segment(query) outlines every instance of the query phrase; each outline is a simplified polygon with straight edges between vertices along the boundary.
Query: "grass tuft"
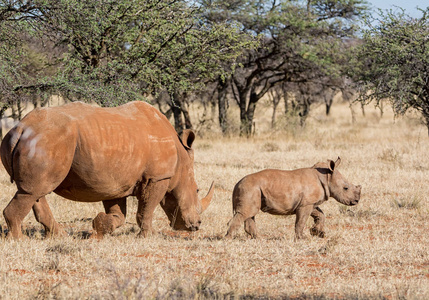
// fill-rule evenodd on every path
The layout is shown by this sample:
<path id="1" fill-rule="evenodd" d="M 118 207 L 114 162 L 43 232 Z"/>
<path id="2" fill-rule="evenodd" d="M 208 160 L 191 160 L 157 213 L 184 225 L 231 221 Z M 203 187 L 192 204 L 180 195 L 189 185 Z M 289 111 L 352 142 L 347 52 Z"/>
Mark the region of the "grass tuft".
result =
<path id="1" fill-rule="evenodd" d="M 62 242 L 46 248 L 46 252 L 49 253 L 66 255 L 70 255 L 79 250 L 79 248 L 75 246 L 73 246 L 65 242 Z"/>
<path id="2" fill-rule="evenodd" d="M 278 144 L 271 142 L 266 142 L 261 146 L 261 150 L 265 152 L 273 152 L 280 151 L 280 146 Z"/>
<path id="3" fill-rule="evenodd" d="M 409 210 L 419 209 L 421 206 L 421 199 L 416 196 L 414 196 L 407 198 L 408 197 L 396 198 L 392 199 L 391 202 L 391 206 L 398 209 L 411 209 Z"/>
<path id="4" fill-rule="evenodd" d="M 384 149 L 380 155 L 379 154 L 378 158 L 386 163 L 390 164 L 394 164 L 398 166 L 402 167 L 403 163 L 402 162 L 402 156 L 399 152 L 394 149 L 390 148 L 386 148 L 388 149 Z"/>

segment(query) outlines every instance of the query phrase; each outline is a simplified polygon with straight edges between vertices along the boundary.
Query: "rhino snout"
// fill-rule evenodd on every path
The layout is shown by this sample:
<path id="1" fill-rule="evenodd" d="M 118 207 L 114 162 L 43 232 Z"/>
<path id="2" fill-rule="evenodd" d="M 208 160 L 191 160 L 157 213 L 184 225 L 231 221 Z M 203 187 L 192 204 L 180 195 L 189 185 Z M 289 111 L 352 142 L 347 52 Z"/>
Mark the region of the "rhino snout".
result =
<path id="1" fill-rule="evenodd" d="M 187 226 L 187 229 L 190 231 L 198 231 L 201 224 L 201 220 L 199 220 L 195 223 L 188 226 L 190 227 Z"/>
<path id="2" fill-rule="evenodd" d="M 174 223 L 170 223 L 170 226 L 175 230 L 194 231 L 200 230 L 199 229 L 200 227 L 202 222 L 200 218 L 183 218 L 181 215 Z"/>
<path id="3" fill-rule="evenodd" d="M 356 186 L 355 195 L 354 199 L 349 203 L 352 205 L 357 205 L 360 199 L 361 191 L 361 187 L 362 189 L 361 185 L 357 185 L 359 186 Z"/>

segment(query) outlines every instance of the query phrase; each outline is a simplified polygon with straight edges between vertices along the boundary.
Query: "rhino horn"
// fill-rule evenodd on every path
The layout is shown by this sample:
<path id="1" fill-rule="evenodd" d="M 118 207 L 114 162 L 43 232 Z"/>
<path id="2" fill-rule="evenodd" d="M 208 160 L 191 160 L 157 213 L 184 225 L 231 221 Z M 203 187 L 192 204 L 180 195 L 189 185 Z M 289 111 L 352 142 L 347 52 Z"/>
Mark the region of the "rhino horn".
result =
<path id="1" fill-rule="evenodd" d="M 212 199 L 214 192 L 214 181 L 213 181 L 209 190 L 209 191 L 206 196 L 202 199 L 201 200 L 201 213 L 204 212 L 209 205 Z"/>

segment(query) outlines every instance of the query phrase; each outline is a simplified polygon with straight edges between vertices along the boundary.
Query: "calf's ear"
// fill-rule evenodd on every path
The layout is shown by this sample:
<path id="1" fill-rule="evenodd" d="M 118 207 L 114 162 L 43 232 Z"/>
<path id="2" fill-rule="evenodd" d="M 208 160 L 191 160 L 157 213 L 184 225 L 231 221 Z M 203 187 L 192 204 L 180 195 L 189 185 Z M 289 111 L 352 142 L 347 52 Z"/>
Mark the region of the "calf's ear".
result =
<path id="1" fill-rule="evenodd" d="M 330 170 L 332 173 L 334 170 L 334 169 L 338 168 L 341 163 L 341 160 L 339 156 L 335 162 L 331 160 L 328 160 L 329 171 Z"/>
<path id="2" fill-rule="evenodd" d="M 333 172 L 335 168 L 335 162 L 331 160 L 328 160 L 328 167 L 331 172 Z"/>
<path id="3" fill-rule="evenodd" d="M 339 156 L 335 162 L 335 168 L 338 168 L 341 163 L 341 159 Z"/>

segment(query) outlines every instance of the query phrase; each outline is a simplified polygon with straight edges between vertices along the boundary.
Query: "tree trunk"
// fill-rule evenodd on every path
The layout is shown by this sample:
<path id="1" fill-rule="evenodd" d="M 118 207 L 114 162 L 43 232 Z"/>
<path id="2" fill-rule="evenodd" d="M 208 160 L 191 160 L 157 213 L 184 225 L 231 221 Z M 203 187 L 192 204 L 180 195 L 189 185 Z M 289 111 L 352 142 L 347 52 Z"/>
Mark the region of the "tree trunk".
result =
<path id="1" fill-rule="evenodd" d="M 330 103 L 326 103 L 326 116 L 329 116 L 332 103 L 331 101 Z"/>
<path id="2" fill-rule="evenodd" d="M 278 106 L 279 103 L 277 102 L 273 102 L 273 108 L 272 117 L 271 124 L 271 128 L 274 129 L 276 124 L 275 125 L 276 121 L 276 110 Z"/>
<path id="3" fill-rule="evenodd" d="M 257 95 L 257 94 L 252 91 L 250 94 L 248 107 L 247 105 L 246 107 L 246 101 L 240 99 L 240 113 L 241 123 L 240 132 L 240 136 L 245 136 L 249 138 L 252 134 L 253 125 L 253 120 L 256 107 L 256 104 L 259 99 Z M 242 95 L 240 95 L 241 99 Z"/>
<path id="4" fill-rule="evenodd" d="M 190 115 L 185 103 L 183 101 L 181 108 L 185 122 L 185 128 L 188 129 L 192 129 L 193 127 L 191 120 Z"/>
<path id="5" fill-rule="evenodd" d="M 219 124 L 223 135 L 226 135 L 228 131 L 227 109 L 227 100 L 226 95 L 228 84 L 219 80 L 219 83 L 217 88 L 218 92 L 218 100 L 219 120 Z"/>
<path id="6" fill-rule="evenodd" d="M 241 93 L 239 93 L 239 98 L 240 118 L 240 136 L 244 136 L 248 130 L 248 126 L 247 111 L 246 95 Z"/>
<path id="7" fill-rule="evenodd" d="M 280 93 L 276 90 L 271 93 L 273 105 L 273 109 L 271 123 L 271 128 L 273 129 L 275 128 L 276 116 L 276 111 L 281 99 Z"/>
<path id="8" fill-rule="evenodd" d="M 288 100 L 289 98 L 286 92 L 284 94 L 284 102 L 285 109 L 284 111 L 286 116 L 289 112 L 289 102 Z"/>
<path id="9" fill-rule="evenodd" d="M 173 113 L 175 126 L 176 132 L 180 135 L 182 132 L 184 128 L 183 122 L 182 113 L 179 107 L 174 104 L 173 105 L 172 109 Z"/>
<path id="10" fill-rule="evenodd" d="M 310 109 L 310 102 L 308 98 L 304 98 L 303 102 L 301 106 L 302 107 L 302 111 L 299 113 L 300 119 L 300 123 L 301 127 L 305 127 L 306 121 L 306 117 L 307 119 Z"/>
<path id="11" fill-rule="evenodd" d="M 249 127 L 246 133 L 248 138 L 253 132 L 254 122 L 253 122 L 255 110 L 256 110 L 256 104 L 259 99 L 258 98 L 256 93 L 252 92 L 250 95 L 249 103 L 247 111 L 247 118 Z"/>
<path id="12" fill-rule="evenodd" d="M 173 112 L 174 121 L 175 125 L 176 132 L 180 135 L 182 132 L 184 128 L 184 124 L 182 116 L 181 101 L 180 97 L 178 93 L 174 93 L 172 98 L 171 96 L 171 109 Z"/>

